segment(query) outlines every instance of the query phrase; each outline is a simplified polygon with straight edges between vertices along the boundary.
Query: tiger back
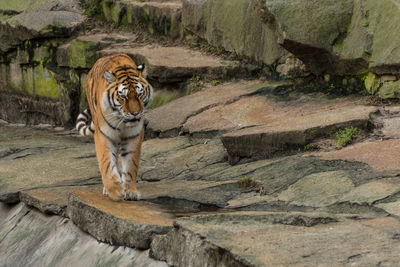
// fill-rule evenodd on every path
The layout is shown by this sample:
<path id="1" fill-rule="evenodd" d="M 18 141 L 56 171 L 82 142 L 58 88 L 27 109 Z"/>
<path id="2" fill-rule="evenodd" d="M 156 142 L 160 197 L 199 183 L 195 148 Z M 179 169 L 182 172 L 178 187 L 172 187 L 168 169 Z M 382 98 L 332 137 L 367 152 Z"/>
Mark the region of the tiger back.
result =
<path id="1" fill-rule="evenodd" d="M 101 58 L 96 62 L 88 74 L 85 86 L 89 109 L 78 115 L 76 127 L 79 132 L 84 135 L 94 135 L 96 154 L 104 186 L 103 193 L 107 195 L 114 200 L 136 200 L 140 199 L 140 194 L 136 188 L 136 183 L 140 160 L 141 149 L 144 133 L 144 116 L 145 110 L 151 100 L 153 92 L 151 86 L 146 79 L 145 65 L 138 65 L 125 53 Z"/>

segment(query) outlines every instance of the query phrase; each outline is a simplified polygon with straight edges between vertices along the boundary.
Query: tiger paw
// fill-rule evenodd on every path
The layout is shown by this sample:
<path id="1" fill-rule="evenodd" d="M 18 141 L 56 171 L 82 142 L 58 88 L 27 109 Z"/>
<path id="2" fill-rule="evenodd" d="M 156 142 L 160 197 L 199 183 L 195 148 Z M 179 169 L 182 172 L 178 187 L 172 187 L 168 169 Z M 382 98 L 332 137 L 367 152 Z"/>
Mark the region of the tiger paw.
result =
<path id="1" fill-rule="evenodd" d="M 132 191 L 130 192 L 126 192 L 126 194 L 124 196 L 124 200 L 139 200 L 141 199 L 141 195 L 139 191 Z"/>
<path id="2" fill-rule="evenodd" d="M 104 193 L 104 191 L 109 198 L 114 201 L 120 201 L 124 199 L 126 194 L 121 190 L 113 190 L 107 189 L 103 190 L 103 195 Z"/>

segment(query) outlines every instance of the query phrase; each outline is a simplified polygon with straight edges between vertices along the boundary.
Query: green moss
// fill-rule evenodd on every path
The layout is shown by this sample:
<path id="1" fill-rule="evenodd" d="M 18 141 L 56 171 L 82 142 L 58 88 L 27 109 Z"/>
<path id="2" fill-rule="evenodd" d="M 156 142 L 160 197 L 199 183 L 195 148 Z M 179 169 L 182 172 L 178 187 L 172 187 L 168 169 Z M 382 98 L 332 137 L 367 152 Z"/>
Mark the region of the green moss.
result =
<path id="1" fill-rule="evenodd" d="M 389 99 L 400 98 L 400 81 L 394 81 L 396 82 L 391 81 L 391 82 L 384 83 L 379 90 L 378 95 L 380 98 L 385 99 Z"/>
<path id="2" fill-rule="evenodd" d="M 257 185 L 257 183 L 253 178 L 249 177 L 244 177 L 238 180 L 238 182 L 239 186 L 247 188 L 249 187 L 253 187 L 253 186 Z"/>
<path id="3" fill-rule="evenodd" d="M 83 4 L 83 7 L 85 15 L 89 18 L 96 19 L 102 21 L 106 20 L 105 19 L 104 12 L 104 3 L 102 3 L 102 0 L 85 0 Z"/>
<path id="4" fill-rule="evenodd" d="M 211 82 L 212 86 L 216 86 L 220 84 L 220 81 L 216 80 L 212 80 Z"/>
<path id="5" fill-rule="evenodd" d="M 334 140 L 335 138 L 334 146 L 338 148 L 339 148 L 343 147 L 352 142 L 353 138 L 361 134 L 361 130 L 357 128 L 353 127 L 349 127 L 344 129 L 337 131 L 339 132 L 334 133 Z"/>
<path id="6" fill-rule="evenodd" d="M 149 106 L 149 109 L 154 109 L 164 105 L 170 102 L 175 99 L 177 97 L 175 93 L 168 93 L 156 92 Z"/>
<path id="7" fill-rule="evenodd" d="M 100 48 L 100 44 L 96 42 L 90 42 L 86 41 L 74 40 L 69 47 L 67 53 L 68 53 L 69 61 L 69 66 L 73 68 L 91 68 L 97 59 L 97 57 L 96 53 L 99 49 Z"/>
<path id="8" fill-rule="evenodd" d="M 116 26 L 119 26 L 120 24 L 121 19 L 123 11 L 123 8 L 120 3 L 115 3 L 111 5 L 110 12 L 110 18 L 113 23 L 115 23 Z"/>
<path id="9" fill-rule="evenodd" d="M 58 84 L 56 79 L 54 78 L 52 73 L 44 66 L 42 61 L 41 63 L 34 67 L 27 65 L 21 67 L 21 78 L 19 86 L 26 93 L 34 96 L 38 96 L 56 99 L 60 99 L 62 97 L 60 88 Z"/>
<path id="10" fill-rule="evenodd" d="M 369 94 L 374 95 L 378 90 L 380 86 L 380 80 L 374 73 L 370 72 L 364 79 L 365 88 Z"/>
<path id="11" fill-rule="evenodd" d="M 28 7 L 29 1 L 25 0 L 1 0 L 0 3 L 0 10 L 5 11 L 21 12 L 25 10 Z"/>

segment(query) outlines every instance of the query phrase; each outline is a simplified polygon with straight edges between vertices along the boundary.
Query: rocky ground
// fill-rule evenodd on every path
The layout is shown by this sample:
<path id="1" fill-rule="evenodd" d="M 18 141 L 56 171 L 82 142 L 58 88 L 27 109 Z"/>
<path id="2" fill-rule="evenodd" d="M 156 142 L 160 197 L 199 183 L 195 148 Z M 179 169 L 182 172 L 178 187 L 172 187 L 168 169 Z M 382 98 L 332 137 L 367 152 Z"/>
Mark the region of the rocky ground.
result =
<path id="1" fill-rule="evenodd" d="M 3 202 L 0 238 L 0 258 L 10 265 L 21 262 L 62 264 L 65 260 L 65 246 L 70 247 L 74 261 L 86 253 L 93 255 L 87 259 L 89 264 L 104 266 L 113 261 L 121 265 L 136 262 L 140 265 L 161 266 L 166 264 L 177 266 L 273 266 L 278 265 L 325 266 L 396 266 L 400 260 L 400 159 L 399 148 L 400 106 L 371 106 L 361 97 L 334 97 L 322 94 L 309 94 L 292 91 L 289 83 L 252 80 L 223 83 L 178 99 L 148 113 L 146 133 L 147 139 L 144 143 L 138 187 L 144 199 L 137 202 L 113 202 L 101 194 L 102 187 L 92 139 L 77 136 L 76 131 L 62 128 L 28 127 L 3 123 L 0 129 L 0 198 Z M 350 127 L 358 127 L 362 133 L 349 145 L 341 149 L 334 146 L 333 132 Z M 51 247 L 53 252 L 43 257 L 46 247 Z M 97 263 L 90 262 L 96 253 Z M 63 236 L 62 241 L 55 241 L 59 236 Z"/>
<path id="2" fill-rule="evenodd" d="M 341 266 L 399 266 L 400 257 L 400 105 L 372 105 L 369 98 L 351 94 L 361 90 L 384 99 L 399 98 L 399 42 L 387 42 L 387 35 L 396 37 L 399 9 L 394 0 L 384 0 L 378 9 L 374 1 L 347 0 L 316 5 L 315 1 L 280 1 L 104 0 L 62 0 L 30 1 L 17 0 L 0 3 L 0 117 L 15 123 L 0 122 L 0 266 Z M 83 84 L 88 71 L 99 57 L 125 52 L 138 63 L 146 63 L 150 81 L 156 90 L 152 108 L 146 115 L 146 139 L 143 145 L 138 187 L 144 199 L 134 202 L 113 202 L 101 194 L 102 186 L 92 139 L 80 136 L 69 126 L 86 103 Z M 335 138 L 342 131 L 355 132 L 348 145 L 338 144 Z"/>

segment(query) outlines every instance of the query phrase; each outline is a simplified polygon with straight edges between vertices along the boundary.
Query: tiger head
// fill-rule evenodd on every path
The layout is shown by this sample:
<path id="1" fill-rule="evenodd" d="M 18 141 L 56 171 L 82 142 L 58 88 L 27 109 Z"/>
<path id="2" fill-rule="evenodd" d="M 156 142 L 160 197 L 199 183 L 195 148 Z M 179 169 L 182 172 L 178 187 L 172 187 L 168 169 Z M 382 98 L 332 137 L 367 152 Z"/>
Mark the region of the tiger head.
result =
<path id="1" fill-rule="evenodd" d="M 135 68 L 128 65 L 121 66 L 111 72 L 112 71 L 107 71 L 103 74 L 107 82 L 107 88 L 108 100 L 113 110 L 118 110 L 120 116 L 124 122 L 130 122 L 140 120 L 144 113 L 145 109 L 151 101 L 152 95 L 152 88 L 146 79 L 145 67 L 143 63 Z"/>

